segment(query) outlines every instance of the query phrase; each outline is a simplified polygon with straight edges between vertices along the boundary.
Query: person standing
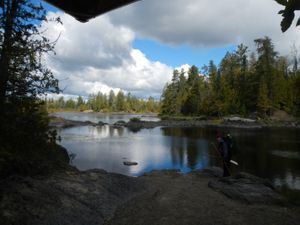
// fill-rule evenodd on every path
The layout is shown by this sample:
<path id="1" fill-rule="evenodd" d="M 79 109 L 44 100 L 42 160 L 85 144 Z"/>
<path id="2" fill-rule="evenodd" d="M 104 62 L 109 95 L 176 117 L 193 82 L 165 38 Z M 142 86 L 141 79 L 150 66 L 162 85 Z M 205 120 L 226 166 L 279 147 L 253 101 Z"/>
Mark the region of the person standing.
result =
<path id="1" fill-rule="evenodd" d="M 223 177 L 231 176 L 230 175 L 229 167 L 230 161 L 229 147 L 224 139 L 221 134 L 217 134 L 218 151 L 219 151 L 222 158 L 223 164 Z"/>

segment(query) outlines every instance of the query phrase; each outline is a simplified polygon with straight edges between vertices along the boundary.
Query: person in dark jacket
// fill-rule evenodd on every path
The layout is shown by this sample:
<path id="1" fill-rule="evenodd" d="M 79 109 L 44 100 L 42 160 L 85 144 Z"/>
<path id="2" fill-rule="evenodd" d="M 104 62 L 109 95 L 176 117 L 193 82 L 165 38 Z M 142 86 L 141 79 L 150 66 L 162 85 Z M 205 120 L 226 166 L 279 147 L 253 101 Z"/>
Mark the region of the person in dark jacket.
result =
<path id="1" fill-rule="evenodd" d="M 229 167 L 230 158 L 228 145 L 227 144 L 223 138 L 222 135 L 218 134 L 217 133 L 218 150 L 220 153 L 222 157 L 223 163 L 223 177 L 230 176 Z"/>

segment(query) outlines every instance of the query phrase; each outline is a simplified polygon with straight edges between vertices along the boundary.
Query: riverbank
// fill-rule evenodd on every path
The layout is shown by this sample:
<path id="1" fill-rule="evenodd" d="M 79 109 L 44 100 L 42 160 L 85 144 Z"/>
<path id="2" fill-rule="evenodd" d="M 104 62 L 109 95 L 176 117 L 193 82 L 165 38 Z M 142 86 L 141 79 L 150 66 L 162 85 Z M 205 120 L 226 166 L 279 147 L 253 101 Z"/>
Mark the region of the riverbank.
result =
<path id="1" fill-rule="evenodd" d="M 226 117 L 222 119 L 215 119 L 211 120 L 200 117 L 198 118 L 189 117 L 185 118 L 179 117 L 166 117 L 158 121 L 144 121 L 142 116 L 135 119 L 134 118 L 127 122 L 123 121 L 119 121 L 113 124 L 108 124 L 101 121 L 94 123 L 90 121 L 79 121 L 69 120 L 58 117 L 52 116 L 50 122 L 50 126 L 53 127 L 63 128 L 79 126 L 99 126 L 108 125 L 116 127 L 126 127 L 133 131 L 137 131 L 141 129 L 149 129 L 157 127 L 203 127 L 208 126 L 212 127 L 229 128 L 259 129 L 262 128 L 285 128 L 300 129 L 300 122 L 295 120 L 290 121 L 268 120 L 256 120 L 238 117 Z"/>
<path id="2" fill-rule="evenodd" d="M 289 205 L 286 200 L 274 191 L 268 182 L 259 178 L 244 173 L 228 178 L 219 178 L 220 170 L 216 168 L 204 171 L 195 171 L 184 175 L 174 171 L 155 171 L 136 178 L 112 173 L 108 173 L 102 170 L 92 170 L 80 172 L 73 168 L 54 174 L 45 177 L 26 177 L 12 176 L 0 182 L 1 197 L 0 210 L 0 220 L 3 225 L 13 224 L 32 225 L 57 224 L 88 225 L 146 224 L 163 224 L 167 225 L 198 224 L 285 224 L 290 225 L 297 224 L 300 218 L 300 208 Z"/>

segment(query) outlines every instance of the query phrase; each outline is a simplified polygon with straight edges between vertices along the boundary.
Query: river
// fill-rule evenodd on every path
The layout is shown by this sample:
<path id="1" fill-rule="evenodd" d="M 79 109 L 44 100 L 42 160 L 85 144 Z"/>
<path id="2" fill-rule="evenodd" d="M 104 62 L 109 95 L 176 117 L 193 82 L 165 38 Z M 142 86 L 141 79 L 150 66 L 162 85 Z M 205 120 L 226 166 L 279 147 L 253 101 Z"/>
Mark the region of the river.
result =
<path id="1" fill-rule="evenodd" d="M 233 129 L 201 128 L 167 128 L 159 127 L 152 129 L 143 129 L 137 132 L 133 132 L 124 127 L 118 128 L 107 125 L 100 127 L 86 126 L 63 129 L 58 132 L 61 137 L 61 145 L 68 149 L 69 153 L 77 154 L 72 163 L 80 170 L 98 168 L 131 176 L 137 176 L 153 170 L 170 169 L 177 169 L 184 173 L 197 169 L 203 169 L 212 166 L 222 166 L 214 148 L 216 132 L 230 133 L 234 138 L 236 148 L 233 159 L 238 162 L 239 166 L 232 165 L 230 169 L 233 174 L 242 171 L 248 172 L 261 177 L 269 179 L 279 190 L 295 203 L 300 204 L 300 134 L 299 129 L 275 128 L 253 129 Z M 131 117 L 139 117 L 143 120 L 159 120 L 151 115 L 129 115 L 117 114 L 113 115 L 92 113 L 56 113 L 56 115 L 67 119 L 97 122 L 101 121 L 112 124 L 120 120 L 128 121 Z M 138 162 L 138 166 L 124 166 L 123 161 L 131 161 Z"/>

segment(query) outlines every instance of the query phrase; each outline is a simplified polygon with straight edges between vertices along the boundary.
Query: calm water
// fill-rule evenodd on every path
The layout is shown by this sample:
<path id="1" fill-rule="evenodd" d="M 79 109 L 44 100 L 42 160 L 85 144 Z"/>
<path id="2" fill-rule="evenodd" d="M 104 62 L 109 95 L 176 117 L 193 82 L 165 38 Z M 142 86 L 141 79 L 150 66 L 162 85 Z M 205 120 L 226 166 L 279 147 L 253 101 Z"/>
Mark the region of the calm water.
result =
<path id="1" fill-rule="evenodd" d="M 87 126 L 64 129 L 58 132 L 62 138 L 61 144 L 68 149 L 69 152 L 77 154 L 72 163 L 81 170 L 95 168 L 101 168 L 111 172 L 115 172 L 133 176 L 137 176 L 152 170 L 163 169 L 178 169 L 185 173 L 196 169 L 203 169 L 212 166 L 221 166 L 220 161 L 216 156 L 214 148 L 212 144 L 215 142 L 215 135 L 217 131 L 230 132 L 234 138 L 237 148 L 233 158 L 239 163 L 239 167 L 231 167 L 232 172 L 244 171 L 249 172 L 258 176 L 270 179 L 283 193 L 296 203 L 300 203 L 300 130 L 282 129 L 232 129 L 228 130 L 212 128 L 164 128 L 144 129 L 138 132 L 133 132 L 125 128 L 115 128 L 108 126 L 98 127 Z M 134 115 L 113 115 L 93 114 L 71 113 L 60 113 L 59 115 L 68 119 L 81 120 L 89 120 L 95 122 L 101 121 L 109 123 L 113 123 L 119 120 L 128 121 Z M 138 165 L 129 167 L 123 165 L 123 161 L 133 161 L 138 162 Z M 148 120 L 157 120 L 157 118 L 151 117 L 141 117 L 141 119 Z"/>

